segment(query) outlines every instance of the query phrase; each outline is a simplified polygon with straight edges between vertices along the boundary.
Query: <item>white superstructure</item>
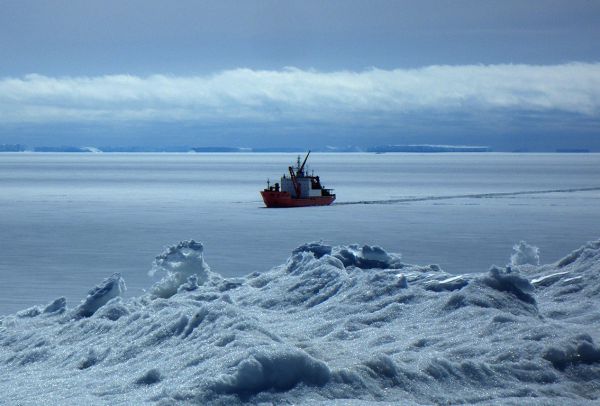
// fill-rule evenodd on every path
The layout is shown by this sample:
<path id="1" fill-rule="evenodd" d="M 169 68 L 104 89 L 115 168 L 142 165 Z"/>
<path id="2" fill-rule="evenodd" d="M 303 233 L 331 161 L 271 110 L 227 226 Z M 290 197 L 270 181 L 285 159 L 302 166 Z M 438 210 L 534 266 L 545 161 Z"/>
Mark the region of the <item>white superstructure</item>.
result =
<path id="1" fill-rule="evenodd" d="M 318 177 L 305 176 L 303 177 L 296 177 L 296 181 L 300 188 L 300 196 L 297 196 L 294 184 L 291 178 L 284 175 L 281 179 L 281 190 L 284 192 L 288 192 L 294 198 L 304 198 L 322 196 L 322 189 Z"/>

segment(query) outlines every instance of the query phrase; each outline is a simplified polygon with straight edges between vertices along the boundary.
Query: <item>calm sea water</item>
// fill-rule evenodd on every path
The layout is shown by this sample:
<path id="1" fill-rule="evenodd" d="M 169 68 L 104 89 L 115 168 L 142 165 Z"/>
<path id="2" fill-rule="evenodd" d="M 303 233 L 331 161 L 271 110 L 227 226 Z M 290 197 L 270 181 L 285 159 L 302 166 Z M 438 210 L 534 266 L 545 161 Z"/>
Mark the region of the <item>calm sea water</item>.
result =
<path id="1" fill-rule="evenodd" d="M 153 282 L 147 275 L 153 258 L 169 245 L 190 238 L 204 242 L 207 261 L 214 271 L 230 277 L 271 268 L 286 260 L 294 246 L 319 239 L 332 244 L 377 244 L 390 251 L 403 253 L 405 262 L 427 264 L 436 263 L 449 272 L 462 273 L 486 270 L 492 264 L 504 265 L 508 261 L 512 245 L 522 239 L 540 247 L 543 262 L 555 261 L 588 240 L 600 238 L 600 154 L 312 154 L 309 162 L 326 187 L 335 188 L 339 203 L 329 207 L 293 209 L 264 209 L 258 193 L 268 180 L 276 181 L 297 156 L 289 154 L 0 154 L 0 315 L 66 295 L 72 307 L 85 296 L 88 289 L 113 272 L 121 272 L 127 282 L 130 295 L 138 295 Z M 551 190 L 563 192 L 532 194 L 511 194 Z"/>

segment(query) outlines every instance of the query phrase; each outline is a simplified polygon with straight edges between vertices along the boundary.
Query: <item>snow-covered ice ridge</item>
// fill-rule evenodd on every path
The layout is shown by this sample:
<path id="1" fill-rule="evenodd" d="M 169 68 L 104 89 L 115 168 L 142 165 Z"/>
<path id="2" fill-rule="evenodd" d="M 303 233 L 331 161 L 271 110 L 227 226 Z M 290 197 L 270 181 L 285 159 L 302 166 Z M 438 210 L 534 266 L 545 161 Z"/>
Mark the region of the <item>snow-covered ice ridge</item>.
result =
<path id="1" fill-rule="evenodd" d="M 203 257 L 202 244 L 187 240 L 168 249 L 154 261 L 153 273 L 165 276 L 144 295 L 127 299 L 121 297 L 126 284 L 116 273 L 94 288 L 78 306 L 68 307 L 65 298 L 0 319 L 0 404 L 234 404 L 238 403 L 307 404 L 388 403 L 413 404 L 481 403 L 486 404 L 597 404 L 600 394 L 600 241 L 590 242 L 554 264 L 540 265 L 537 249 L 524 243 L 516 245 L 510 264 L 480 274 L 450 275 L 435 265 L 419 266 L 402 263 L 400 257 L 377 247 L 355 245 L 335 247 L 313 242 L 296 248 L 285 264 L 263 273 L 254 273 L 244 278 L 227 279 L 210 270 Z"/>

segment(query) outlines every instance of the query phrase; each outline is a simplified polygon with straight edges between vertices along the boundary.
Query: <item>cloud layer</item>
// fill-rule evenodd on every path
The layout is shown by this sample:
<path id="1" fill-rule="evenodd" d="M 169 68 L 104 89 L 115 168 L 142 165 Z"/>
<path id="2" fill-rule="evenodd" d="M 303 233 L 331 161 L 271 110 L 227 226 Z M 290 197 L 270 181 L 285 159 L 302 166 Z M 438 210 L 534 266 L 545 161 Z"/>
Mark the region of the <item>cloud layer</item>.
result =
<path id="1" fill-rule="evenodd" d="M 34 74 L 19 78 L 9 77 L 0 79 L 0 119 L 6 123 L 141 121 L 145 122 L 187 120 L 215 123 L 247 120 L 272 122 L 309 120 L 335 123 L 355 120 L 381 122 L 401 115 L 434 112 L 472 114 L 483 112 L 523 111 L 572 113 L 592 117 L 600 114 L 600 63 L 571 63 L 551 66 L 508 65 L 431 66 L 419 69 L 410 69 L 321 72 L 291 68 L 275 71 L 241 69 L 227 70 L 211 75 L 186 77 L 162 75 L 147 76 L 115 75 L 88 77 L 51 77 Z"/>

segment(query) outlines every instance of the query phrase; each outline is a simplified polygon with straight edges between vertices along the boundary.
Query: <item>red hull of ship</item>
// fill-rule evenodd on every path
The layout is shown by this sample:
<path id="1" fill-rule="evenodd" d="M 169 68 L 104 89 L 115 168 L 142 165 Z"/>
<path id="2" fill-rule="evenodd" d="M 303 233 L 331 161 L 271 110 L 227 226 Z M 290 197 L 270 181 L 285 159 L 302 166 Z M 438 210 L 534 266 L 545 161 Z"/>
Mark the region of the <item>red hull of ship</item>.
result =
<path id="1" fill-rule="evenodd" d="M 266 206 L 270 208 L 300 207 L 313 206 L 323 206 L 330 205 L 335 200 L 335 196 L 324 196 L 305 198 L 292 198 L 288 192 L 283 192 L 269 191 L 265 190 L 260 192 Z"/>

